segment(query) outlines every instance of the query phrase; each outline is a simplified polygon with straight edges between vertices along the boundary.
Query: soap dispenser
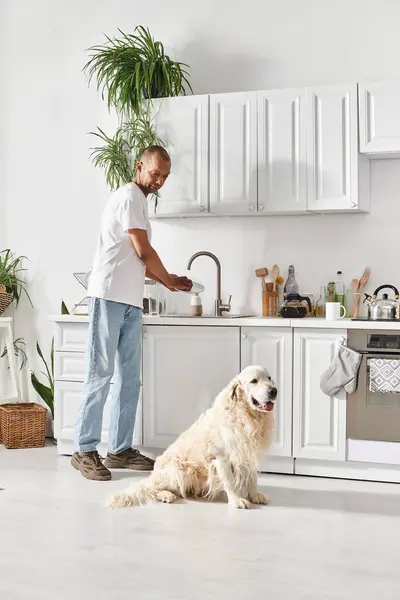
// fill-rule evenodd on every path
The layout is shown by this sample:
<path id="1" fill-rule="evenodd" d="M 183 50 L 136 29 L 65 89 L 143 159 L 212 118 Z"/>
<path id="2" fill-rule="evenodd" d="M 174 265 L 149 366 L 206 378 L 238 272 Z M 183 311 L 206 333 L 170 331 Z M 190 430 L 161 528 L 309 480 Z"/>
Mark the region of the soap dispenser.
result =
<path id="1" fill-rule="evenodd" d="M 195 317 L 199 317 L 202 316 L 203 311 L 202 304 L 200 296 L 196 293 L 191 296 L 190 307 L 190 315 Z"/>

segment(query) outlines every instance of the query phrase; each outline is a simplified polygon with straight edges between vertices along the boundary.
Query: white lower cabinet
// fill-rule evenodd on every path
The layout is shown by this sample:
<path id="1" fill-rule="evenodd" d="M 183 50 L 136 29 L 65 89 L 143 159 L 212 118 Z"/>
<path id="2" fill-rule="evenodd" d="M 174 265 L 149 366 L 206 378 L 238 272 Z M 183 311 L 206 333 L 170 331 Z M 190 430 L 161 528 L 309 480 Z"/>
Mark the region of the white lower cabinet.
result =
<path id="1" fill-rule="evenodd" d="M 266 367 L 277 386 L 278 396 L 275 408 L 275 439 L 268 453 L 269 455 L 291 457 L 292 451 L 292 328 L 269 328 L 251 327 L 241 329 L 241 368 L 251 365 L 258 365 Z"/>
<path id="2" fill-rule="evenodd" d="M 54 421 L 55 437 L 57 440 L 58 452 L 61 454 L 72 454 L 74 451 L 74 442 L 75 428 L 79 407 L 82 401 L 83 387 L 83 382 L 73 381 L 55 381 L 55 417 Z M 101 438 L 101 442 L 99 450 L 101 454 L 107 451 L 107 447 L 110 416 L 110 405 L 107 399 L 104 409 Z M 133 437 L 133 446 L 142 446 L 142 403 L 140 397 L 137 411 L 136 424 Z"/>
<path id="3" fill-rule="evenodd" d="M 347 338 L 347 330 L 339 330 L 298 328 L 294 330 L 294 339 L 293 423 L 293 457 L 300 458 L 340 461 L 346 460 L 346 394 L 336 398 L 327 396 L 320 390 L 320 376 L 327 369 L 335 355 L 337 346 L 341 338 Z"/>
<path id="4" fill-rule="evenodd" d="M 143 345 L 143 446 L 158 448 L 166 448 L 212 404 L 216 395 L 236 376 L 240 369 L 240 327 L 145 326 Z"/>

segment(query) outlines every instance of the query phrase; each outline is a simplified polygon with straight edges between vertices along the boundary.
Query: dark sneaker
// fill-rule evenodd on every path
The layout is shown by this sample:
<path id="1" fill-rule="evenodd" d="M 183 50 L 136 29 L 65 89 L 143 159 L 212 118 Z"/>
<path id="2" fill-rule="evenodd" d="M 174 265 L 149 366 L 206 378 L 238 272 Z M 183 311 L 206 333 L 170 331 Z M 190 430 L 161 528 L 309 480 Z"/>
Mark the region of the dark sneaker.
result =
<path id="1" fill-rule="evenodd" d="M 110 469 L 128 469 L 140 471 L 149 471 L 153 470 L 155 461 L 141 454 L 138 450 L 131 448 L 117 454 L 107 453 L 104 463 L 105 466 Z"/>
<path id="2" fill-rule="evenodd" d="M 97 451 L 91 451 L 87 452 L 75 452 L 71 459 L 71 465 L 80 472 L 85 478 L 90 480 L 105 481 L 111 480 L 111 473 L 103 464 Z"/>

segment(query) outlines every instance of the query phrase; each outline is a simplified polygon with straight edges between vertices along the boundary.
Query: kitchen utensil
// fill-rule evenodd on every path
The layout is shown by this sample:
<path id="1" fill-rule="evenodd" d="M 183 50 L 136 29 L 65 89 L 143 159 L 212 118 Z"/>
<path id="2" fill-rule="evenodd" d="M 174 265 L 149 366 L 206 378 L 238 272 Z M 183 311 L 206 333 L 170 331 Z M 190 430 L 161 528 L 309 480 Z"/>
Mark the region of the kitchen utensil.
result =
<path id="1" fill-rule="evenodd" d="M 280 274 L 280 270 L 278 265 L 276 264 L 274 265 L 273 266 L 272 272 L 273 284 L 273 291 L 276 291 L 276 287 L 277 287 L 276 281 Z"/>
<path id="2" fill-rule="evenodd" d="M 283 276 L 279 275 L 276 279 L 275 282 L 277 286 L 282 286 L 284 284 L 285 280 Z"/>
<path id="3" fill-rule="evenodd" d="M 353 317 L 358 316 L 355 314 L 356 310 L 356 306 L 357 292 L 360 282 L 358 279 L 353 279 L 351 282 L 351 287 L 353 291 L 354 295 L 352 308 L 351 311 L 351 316 Z"/>
<path id="4" fill-rule="evenodd" d="M 265 317 L 276 317 L 278 314 L 278 292 L 272 292 L 262 291 L 262 315 Z"/>
<path id="5" fill-rule="evenodd" d="M 397 288 L 389 284 L 385 284 L 378 287 L 373 294 L 372 297 L 366 294 L 364 302 L 368 305 L 368 318 L 371 320 L 394 320 L 398 318 L 399 296 L 399 292 Z M 391 289 L 394 293 L 394 299 L 390 299 L 386 293 L 380 298 L 378 298 L 378 293 L 384 289 Z"/>
<path id="6" fill-rule="evenodd" d="M 267 268 L 258 268 L 260 269 L 256 269 L 255 273 L 257 277 L 261 279 L 262 284 L 262 288 L 265 293 L 267 291 L 265 278 L 268 276 L 269 272 Z"/>
<path id="7" fill-rule="evenodd" d="M 355 315 L 353 315 L 357 317 L 359 316 L 359 312 L 361 295 L 363 292 L 368 282 L 370 276 L 371 270 L 368 266 L 364 270 L 363 274 L 359 281 L 359 285 L 357 289 L 358 295 L 356 296 L 355 303 Z"/>
<path id="8" fill-rule="evenodd" d="M 339 302 L 326 302 L 325 306 L 325 310 L 326 314 L 325 316 L 326 320 L 331 321 L 342 319 L 346 316 L 346 310 L 344 306 Z M 340 312 L 343 311 L 343 314 Z"/>
<path id="9" fill-rule="evenodd" d="M 299 294 L 288 294 L 285 298 L 285 300 L 281 306 L 280 313 L 283 318 L 302 318 L 304 317 L 312 312 L 311 302 L 309 297 L 303 296 Z"/>

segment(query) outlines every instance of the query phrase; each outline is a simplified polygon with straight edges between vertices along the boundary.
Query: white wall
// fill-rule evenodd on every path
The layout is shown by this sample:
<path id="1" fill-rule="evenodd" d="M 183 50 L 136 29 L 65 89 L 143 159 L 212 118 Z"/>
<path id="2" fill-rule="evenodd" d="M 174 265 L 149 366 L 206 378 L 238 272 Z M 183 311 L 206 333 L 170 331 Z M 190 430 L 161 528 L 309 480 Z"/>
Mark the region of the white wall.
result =
<path id="1" fill-rule="evenodd" d="M 94 89 L 88 89 L 81 70 L 86 60 L 85 48 L 103 41 L 102 33 L 115 35 L 118 27 L 128 31 L 136 24 L 148 25 L 155 37 L 163 40 L 169 52 L 192 66 L 195 93 L 244 90 L 387 79 L 398 75 L 398 24 L 400 20 L 400 4 L 395 0 L 301 0 L 248 0 L 245 4 L 228 0 L 193 2 L 185 0 L 155 0 L 145 3 L 134 0 L 1 0 L 0 9 L 1 92 L 0 97 L 0 247 L 11 246 L 17 253 L 29 255 L 30 289 L 35 309 L 23 303 L 16 313 L 16 334 L 25 336 L 31 347 L 38 336 L 44 348 L 50 344 L 51 330 L 46 315 L 58 312 L 62 297 L 71 305 L 83 294 L 71 273 L 87 268 L 92 259 L 100 215 L 107 193 L 102 174 L 88 161 L 88 149 L 93 142 L 86 133 L 100 125 L 112 133 L 113 121 Z M 233 294 L 233 309 L 260 309 L 259 292 L 253 269 L 278 262 L 284 270 L 294 261 L 302 291 L 316 291 L 342 268 L 347 280 L 360 276 L 366 263 L 372 267 L 371 287 L 389 281 L 400 285 L 396 264 L 400 170 L 398 161 L 374 162 L 372 170 L 372 211 L 370 215 L 286 217 L 247 219 L 180 220 L 154 223 L 154 242 L 168 268 L 176 272 L 184 268 L 190 254 L 203 248 L 217 253 L 223 265 L 223 295 Z M 215 295 L 213 266 L 203 259 L 192 272 L 207 285 L 206 305 Z"/>

